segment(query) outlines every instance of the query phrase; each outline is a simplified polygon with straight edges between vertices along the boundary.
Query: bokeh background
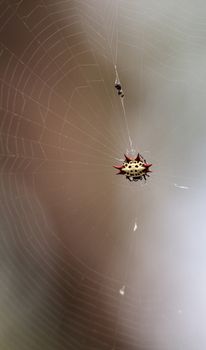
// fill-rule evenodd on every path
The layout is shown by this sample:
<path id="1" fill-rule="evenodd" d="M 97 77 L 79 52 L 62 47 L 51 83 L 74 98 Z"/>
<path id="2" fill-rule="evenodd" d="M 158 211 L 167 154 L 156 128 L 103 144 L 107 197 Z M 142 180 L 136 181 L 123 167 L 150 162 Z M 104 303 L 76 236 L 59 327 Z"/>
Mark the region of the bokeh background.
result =
<path id="1" fill-rule="evenodd" d="M 205 272 L 206 256 L 205 191 L 206 120 L 205 115 L 206 87 L 206 8 L 204 0 L 139 0 L 3 0 L 0 4 L 0 156 L 0 349 L 5 350 L 200 350 L 206 348 L 206 276 Z M 122 176 L 115 176 L 113 165 L 121 164 L 124 153 L 134 155 L 138 151 L 152 164 L 153 173 L 148 181 L 130 183 Z M 123 105 L 114 88 L 117 73 L 126 96 Z"/>

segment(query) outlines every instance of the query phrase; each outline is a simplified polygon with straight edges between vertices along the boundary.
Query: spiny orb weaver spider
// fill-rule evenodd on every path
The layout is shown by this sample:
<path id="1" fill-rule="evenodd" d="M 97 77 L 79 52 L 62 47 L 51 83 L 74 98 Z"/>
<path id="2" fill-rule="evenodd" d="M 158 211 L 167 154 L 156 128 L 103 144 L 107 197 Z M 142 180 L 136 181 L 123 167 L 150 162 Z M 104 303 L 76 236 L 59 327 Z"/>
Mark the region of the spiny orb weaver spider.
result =
<path id="1" fill-rule="evenodd" d="M 152 172 L 148 169 L 152 166 L 152 164 L 148 164 L 144 158 L 138 153 L 137 157 L 134 159 L 131 158 L 126 155 L 123 156 L 125 156 L 125 160 L 122 165 L 118 166 L 112 166 L 120 171 L 116 174 L 118 175 L 125 175 L 127 180 L 132 181 L 144 180 L 143 179 L 143 177 L 146 182 L 146 177 L 147 177 L 151 176 L 148 173 Z"/>

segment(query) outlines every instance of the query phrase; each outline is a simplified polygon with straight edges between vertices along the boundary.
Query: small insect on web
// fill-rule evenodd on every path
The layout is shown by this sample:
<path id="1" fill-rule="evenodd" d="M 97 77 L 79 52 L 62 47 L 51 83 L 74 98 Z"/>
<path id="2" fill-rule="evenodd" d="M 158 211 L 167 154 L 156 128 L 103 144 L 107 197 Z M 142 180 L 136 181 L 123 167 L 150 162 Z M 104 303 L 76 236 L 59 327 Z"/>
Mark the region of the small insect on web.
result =
<path id="1" fill-rule="evenodd" d="M 140 181 L 144 179 L 146 182 L 147 177 L 151 176 L 147 173 L 151 173 L 151 170 L 149 169 L 152 165 L 153 164 L 148 164 L 144 158 L 138 153 L 137 157 L 135 158 L 131 158 L 126 155 L 123 156 L 125 156 L 125 160 L 122 165 L 118 166 L 112 166 L 115 168 L 119 170 L 120 171 L 116 174 L 119 175 L 125 175 L 127 180 L 132 181 Z"/>
<path id="2" fill-rule="evenodd" d="M 117 90 L 118 91 L 118 95 L 122 98 L 124 97 L 124 94 L 120 83 L 117 79 L 115 82 L 115 87 Z"/>
<path id="3" fill-rule="evenodd" d="M 116 65 L 115 68 L 116 76 L 115 83 L 115 87 L 117 91 L 119 96 L 122 98 L 124 97 L 124 93 L 122 87 L 118 74 Z"/>

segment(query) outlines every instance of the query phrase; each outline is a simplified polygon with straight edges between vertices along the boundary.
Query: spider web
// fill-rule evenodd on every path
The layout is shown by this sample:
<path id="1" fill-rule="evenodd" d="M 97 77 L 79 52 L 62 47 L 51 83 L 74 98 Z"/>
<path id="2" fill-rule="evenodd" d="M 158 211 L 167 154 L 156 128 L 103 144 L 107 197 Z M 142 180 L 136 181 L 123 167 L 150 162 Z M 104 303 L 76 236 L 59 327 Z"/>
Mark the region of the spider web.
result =
<path id="1" fill-rule="evenodd" d="M 206 305 L 204 299 L 206 283 L 202 267 L 205 263 L 205 231 L 204 208 L 205 168 L 203 163 L 205 152 L 205 139 L 204 96 L 206 67 L 204 46 L 206 10 L 203 3 L 158 1 L 94 0 L 53 1 L 49 0 L 21 1 L 3 0 L 0 4 L 1 16 L 0 43 L 1 115 L 0 119 L 1 187 L 1 333 L 0 344 L 2 349 L 78 349 L 138 350 L 203 349 L 206 343 L 204 328 Z M 147 182 L 129 183 L 123 176 L 116 177 L 112 165 L 121 164 L 124 153 L 134 155 L 138 152 L 153 164 L 151 177 Z M 118 74 L 125 94 L 124 100 L 120 100 L 113 87 Z"/>

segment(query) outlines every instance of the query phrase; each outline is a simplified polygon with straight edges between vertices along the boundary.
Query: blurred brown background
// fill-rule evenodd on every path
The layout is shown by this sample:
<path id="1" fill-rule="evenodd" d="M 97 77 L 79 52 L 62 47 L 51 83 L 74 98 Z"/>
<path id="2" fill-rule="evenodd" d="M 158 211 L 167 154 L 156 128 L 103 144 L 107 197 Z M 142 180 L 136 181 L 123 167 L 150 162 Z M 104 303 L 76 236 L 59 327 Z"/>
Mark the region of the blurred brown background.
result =
<path id="1" fill-rule="evenodd" d="M 0 4 L 0 79 L 1 83 L 0 148 L 0 221 L 1 227 L 0 262 L 0 349 L 5 350 L 155 350 L 203 350 L 206 346 L 206 274 L 205 175 L 206 129 L 205 106 L 206 46 L 206 6 L 203 0 L 174 1 L 94 0 L 3 0 Z M 112 165 L 121 163 L 124 152 L 140 152 L 152 166 L 153 173 L 147 183 L 128 183 L 124 177 L 116 176 Z M 116 65 L 125 94 L 125 116 L 114 86 Z"/>

